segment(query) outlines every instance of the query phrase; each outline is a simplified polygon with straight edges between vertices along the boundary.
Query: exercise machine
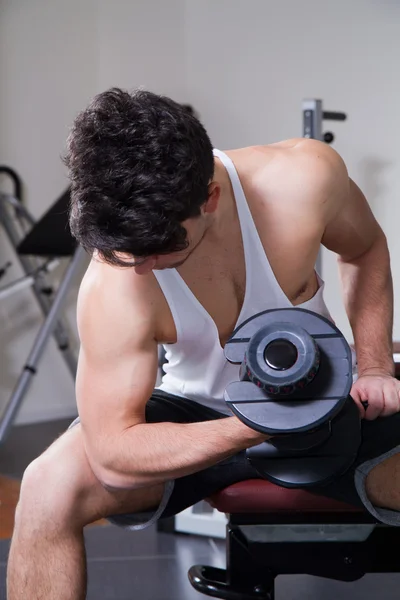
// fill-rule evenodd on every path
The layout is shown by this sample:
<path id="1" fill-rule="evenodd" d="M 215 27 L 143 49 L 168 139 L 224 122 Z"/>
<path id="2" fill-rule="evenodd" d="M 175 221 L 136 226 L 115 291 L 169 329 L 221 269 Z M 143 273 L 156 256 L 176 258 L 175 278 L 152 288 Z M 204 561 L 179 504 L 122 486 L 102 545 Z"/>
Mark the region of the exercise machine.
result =
<path id="1" fill-rule="evenodd" d="M 70 190 L 66 189 L 40 220 L 36 221 L 23 203 L 22 194 L 22 183 L 17 173 L 8 166 L 0 166 L 0 174 L 10 179 L 13 187 L 12 193 L 0 192 L 0 224 L 9 241 L 22 268 L 24 275 L 8 284 L 0 287 L 0 301 L 29 287 L 41 310 L 44 320 L 37 334 L 36 338 L 12 393 L 0 415 L 0 444 L 5 440 L 22 404 L 33 378 L 37 372 L 40 360 L 49 338 L 53 336 L 71 374 L 75 379 L 77 359 L 71 348 L 67 328 L 62 318 L 62 311 L 69 290 L 85 259 L 85 251 L 77 245 L 70 232 L 68 224 L 68 214 Z M 61 282 L 56 289 L 48 276 L 61 259 L 69 259 Z M 0 277 L 6 273 L 10 265 L 8 260 L 0 271 Z"/>
<path id="2" fill-rule="evenodd" d="M 333 142 L 335 138 L 334 134 L 330 131 L 324 132 L 323 121 L 344 121 L 347 119 L 347 115 L 343 112 L 333 111 L 327 111 L 323 109 L 323 101 L 320 99 L 304 99 L 302 102 L 303 128 L 303 138 L 315 139 L 329 144 Z"/>

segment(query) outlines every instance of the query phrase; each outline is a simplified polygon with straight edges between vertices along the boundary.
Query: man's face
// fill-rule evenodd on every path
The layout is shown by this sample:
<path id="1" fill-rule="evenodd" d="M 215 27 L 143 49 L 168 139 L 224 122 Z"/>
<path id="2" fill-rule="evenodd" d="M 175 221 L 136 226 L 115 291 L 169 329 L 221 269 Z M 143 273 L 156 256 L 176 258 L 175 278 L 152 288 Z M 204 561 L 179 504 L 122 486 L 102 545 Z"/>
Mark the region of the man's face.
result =
<path id="1" fill-rule="evenodd" d="M 187 237 L 188 247 L 182 251 L 150 256 L 143 259 L 121 253 L 122 260 L 126 261 L 128 265 L 134 268 L 136 273 L 141 275 L 146 274 L 153 270 L 162 270 L 172 268 L 177 268 L 183 264 L 202 241 L 210 224 L 210 219 L 216 211 L 221 193 L 221 187 L 219 183 L 215 182 L 210 182 L 208 192 L 209 192 L 208 199 L 201 208 L 201 212 L 199 216 L 185 220 L 180 224 L 187 230 Z"/>
<path id="2" fill-rule="evenodd" d="M 134 259 L 134 263 L 133 267 L 136 273 L 141 275 L 146 274 L 153 270 L 162 270 L 172 268 L 177 268 L 183 264 L 202 240 L 206 230 L 204 217 L 198 217 L 185 220 L 181 225 L 187 230 L 187 240 L 189 244 L 185 250 L 170 253 L 151 256 L 144 259 Z"/>

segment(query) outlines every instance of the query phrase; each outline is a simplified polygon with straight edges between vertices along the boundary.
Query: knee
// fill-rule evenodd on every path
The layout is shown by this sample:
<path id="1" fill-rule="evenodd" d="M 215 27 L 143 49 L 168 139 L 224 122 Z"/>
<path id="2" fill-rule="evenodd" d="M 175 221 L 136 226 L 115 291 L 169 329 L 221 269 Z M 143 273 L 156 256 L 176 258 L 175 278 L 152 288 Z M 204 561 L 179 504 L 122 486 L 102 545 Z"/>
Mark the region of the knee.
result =
<path id="1" fill-rule="evenodd" d="M 33 461 L 25 470 L 22 480 L 19 500 L 15 516 L 16 524 L 27 519 L 32 520 L 36 526 L 46 523 L 60 524 L 60 520 L 69 519 L 75 513 L 81 491 L 79 483 L 68 468 L 67 460 L 58 460 L 41 456 Z"/>

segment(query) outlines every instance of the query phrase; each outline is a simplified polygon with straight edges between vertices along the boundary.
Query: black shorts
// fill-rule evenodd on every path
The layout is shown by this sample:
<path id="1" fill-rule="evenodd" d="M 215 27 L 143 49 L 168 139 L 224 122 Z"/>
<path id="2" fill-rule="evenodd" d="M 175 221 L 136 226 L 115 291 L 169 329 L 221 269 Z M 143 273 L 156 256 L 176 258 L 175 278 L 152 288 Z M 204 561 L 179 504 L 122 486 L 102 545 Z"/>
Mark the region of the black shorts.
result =
<path id="1" fill-rule="evenodd" d="M 362 507 L 380 520 L 392 525 L 400 525 L 400 512 L 373 507 L 365 494 L 365 479 L 369 471 L 377 464 L 386 458 L 400 451 L 400 413 L 390 417 L 380 418 L 374 421 L 362 420 L 362 441 L 357 458 L 349 470 L 333 482 L 324 486 L 308 488 L 311 492 L 345 502 L 358 507 Z M 243 451 L 213 466 L 198 472 L 166 483 L 163 499 L 158 509 L 149 513 L 118 515 L 108 518 L 115 524 L 133 529 L 143 529 L 156 521 L 176 514 L 218 491 L 240 481 L 251 479 L 262 479 L 247 459 L 245 451 Z M 226 415 L 193 401 L 155 390 L 146 407 L 146 422 L 165 422 L 188 423 L 227 418 Z"/>

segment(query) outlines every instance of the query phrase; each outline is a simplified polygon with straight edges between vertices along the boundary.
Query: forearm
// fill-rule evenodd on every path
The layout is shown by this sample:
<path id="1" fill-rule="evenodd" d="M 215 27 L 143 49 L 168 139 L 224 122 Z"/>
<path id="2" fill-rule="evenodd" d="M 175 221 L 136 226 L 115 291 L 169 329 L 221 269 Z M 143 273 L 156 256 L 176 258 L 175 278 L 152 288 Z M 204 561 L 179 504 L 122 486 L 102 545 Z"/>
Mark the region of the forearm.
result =
<path id="1" fill-rule="evenodd" d="M 108 461 L 104 460 L 103 474 L 102 479 L 111 486 L 132 488 L 153 485 L 188 475 L 213 465 L 249 447 L 254 446 L 268 439 L 269 436 L 258 433 L 244 425 L 235 416 L 217 420 L 185 424 L 165 422 L 161 423 L 143 423 L 128 428 L 111 446 Z"/>
<path id="2" fill-rule="evenodd" d="M 357 356 L 359 375 L 369 372 L 381 372 L 394 374 L 392 333 L 393 329 L 393 286 L 390 265 L 390 258 L 385 237 L 383 235 L 367 252 L 357 259 L 352 261 L 344 261 L 339 258 L 339 267 L 345 307 L 353 333 Z"/>

